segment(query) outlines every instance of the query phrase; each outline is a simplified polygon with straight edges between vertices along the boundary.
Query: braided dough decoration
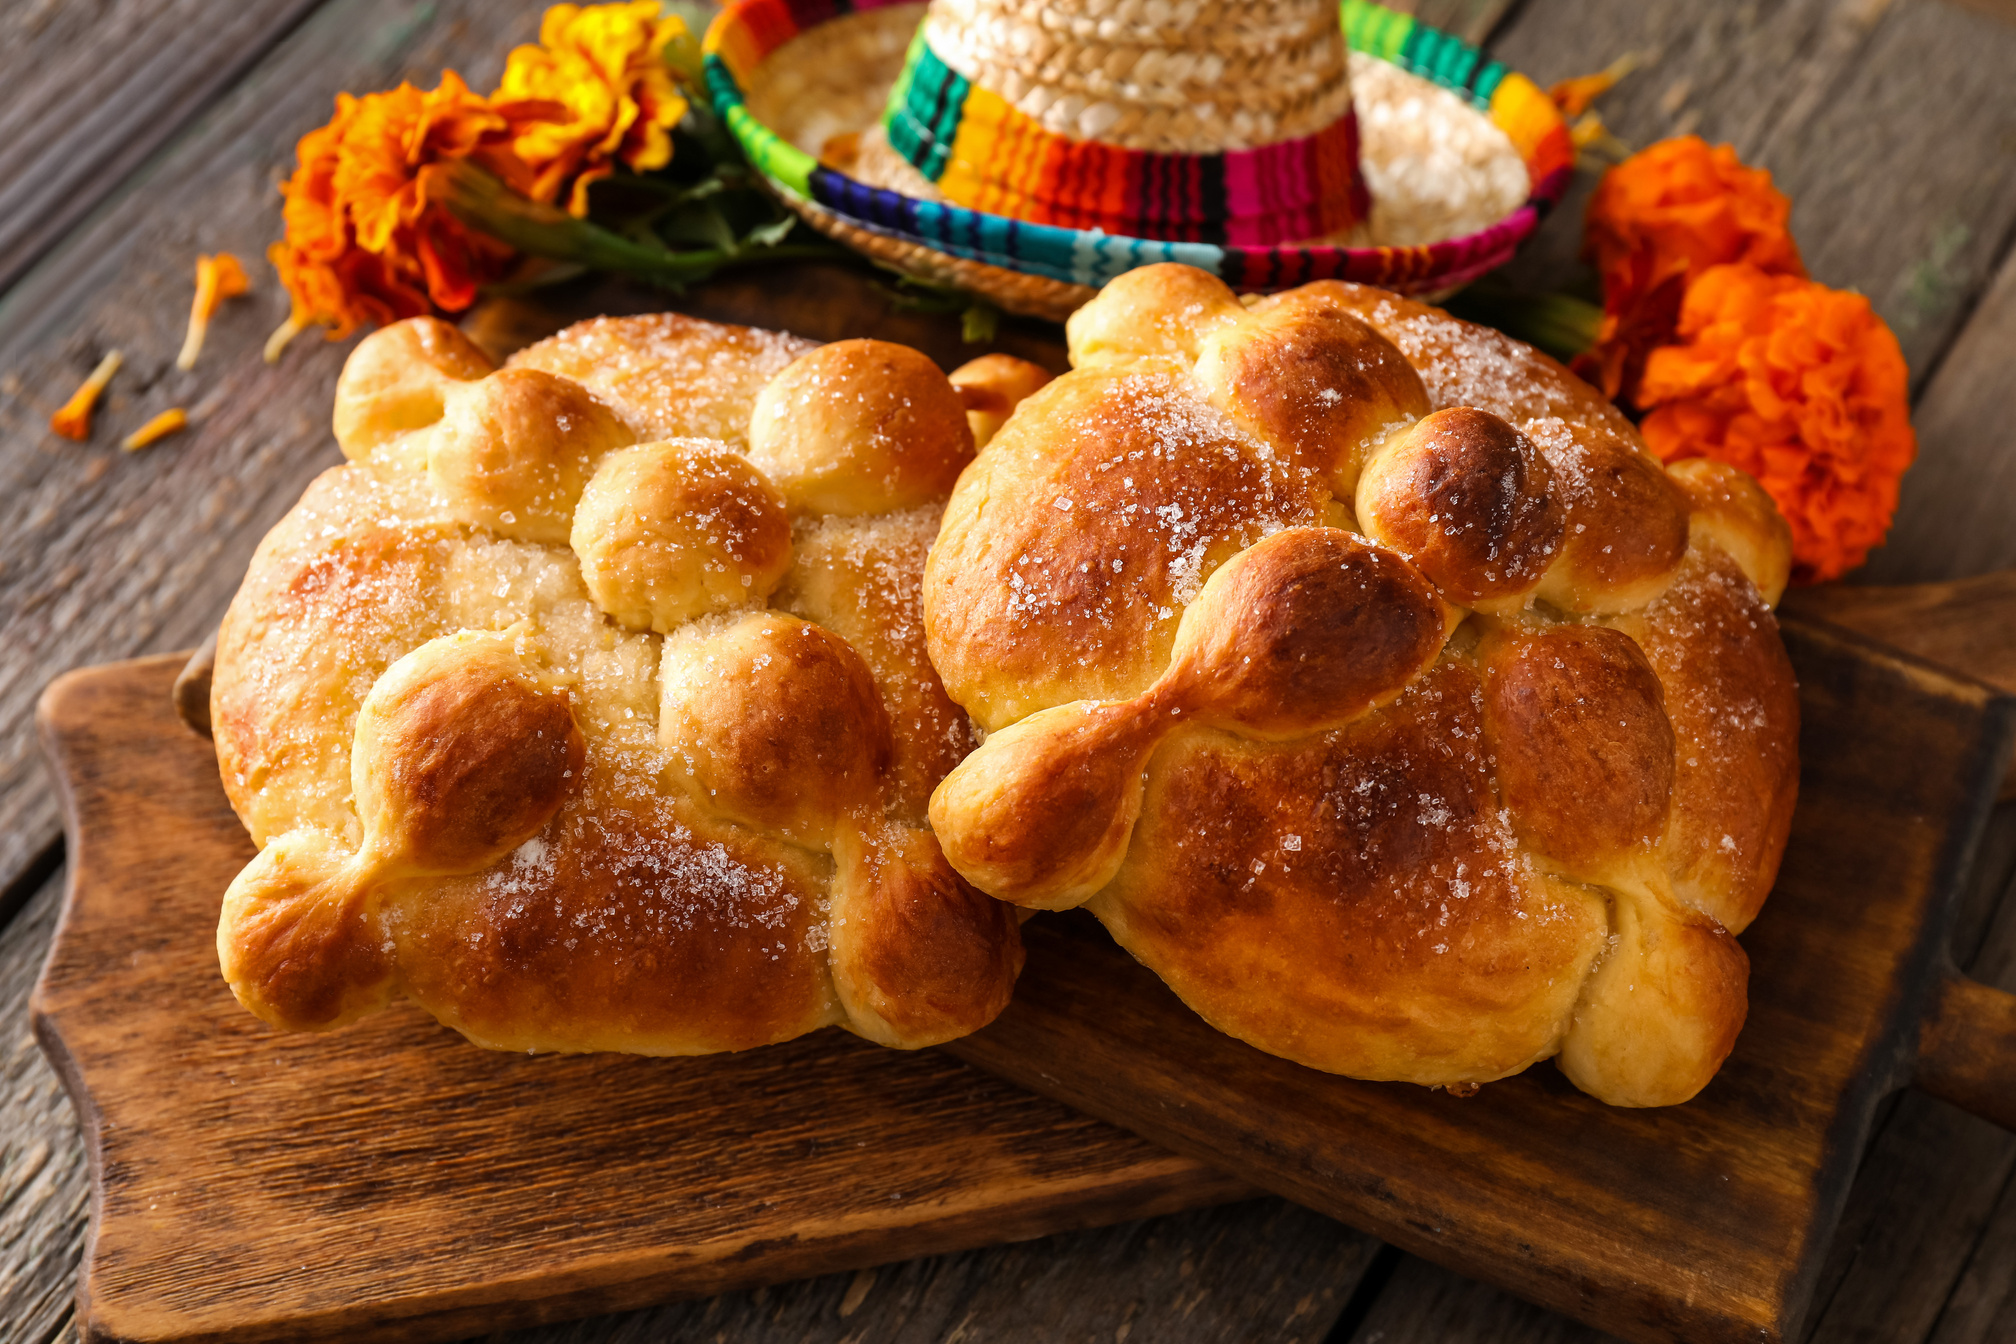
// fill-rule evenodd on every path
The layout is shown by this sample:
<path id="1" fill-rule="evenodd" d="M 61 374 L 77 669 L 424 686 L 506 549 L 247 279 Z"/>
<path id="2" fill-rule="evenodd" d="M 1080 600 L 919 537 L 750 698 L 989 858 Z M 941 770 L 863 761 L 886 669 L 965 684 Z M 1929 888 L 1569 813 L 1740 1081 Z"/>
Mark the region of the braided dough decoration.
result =
<path id="1" fill-rule="evenodd" d="M 1730 1049 L 1746 1012 L 1747 961 L 1736 940 L 1768 893 L 1785 843 L 1797 782 L 1795 684 L 1770 612 L 1789 574 L 1789 534 L 1760 488 L 1737 471 L 1702 461 L 1663 469 L 1616 410 L 1550 359 L 1494 333 L 1375 289 L 1328 281 L 1244 304 L 1206 273 L 1168 264 L 1127 273 L 1069 321 L 1073 371 L 1025 401 L 960 479 L 927 564 L 924 614 L 931 655 L 949 693 L 989 734 L 935 791 L 929 816 L 950 863 L 981 890 L 1027 908 L 1085 907 L 1207 1021 L 1250 1044 L 1314 1067 L 1362 1078 L 1463 1086 L 1507 1076 L 1551 1055 L 1582 1089 L 1615 1105 L 1672 1105 L 1704 1087 Z"/>
<path id="2" fill-rule="evenodd" d="M 955 876 L 924 824 L 929 792 L 971 746 L 969 721 L 947 699 L 924 654 L 918 583 L 943 503 L 975 440 L 1045 375 L 1020 361 L 975 362 L 955 386 L 917 351 L 869 340 L 827 345 L 668 315 L 584 322 L 497 367 L 451 325 L 419 318 L 385 328 L 357 346 L 338 384 L 334 428 L 350 464 L 326 472 L 262 544 L 220 631 L 212 713 L 224 786 L 261 851 L 227 891 L 217 938 L 224 975 L 245 1007 L 282 1029 L 328 1029 L 405 995 L 479 1045 L 508 1049 L 684 1054 L 748 1048 L 835 1023 L 888 1046 L 921 1047 L 973 1031 L 1003 1008 L 1023 958 L 1014 914 Z"/>

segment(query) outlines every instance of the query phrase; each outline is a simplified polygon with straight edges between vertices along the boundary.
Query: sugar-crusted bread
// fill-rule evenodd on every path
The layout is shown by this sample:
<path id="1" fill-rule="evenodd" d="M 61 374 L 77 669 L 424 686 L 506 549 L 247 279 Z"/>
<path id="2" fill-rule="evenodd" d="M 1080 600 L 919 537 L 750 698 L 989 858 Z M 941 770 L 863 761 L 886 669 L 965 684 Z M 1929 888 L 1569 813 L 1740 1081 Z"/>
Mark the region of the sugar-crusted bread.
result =
<path id="1" fill-rule="evenodd" d="M 357 346 L 338 385 L 334 426 L 349 463 L 325 473 L 261 545 L 220 632 L 211 714 L 226 793 L 262 850 L 226 893 L 217 939 L 224 974 L 244 1006 L 283 1029 L 331 1028 L 404 995 L 482 1046 L 679 1054 L 748 1048 L 834 1023 L 889 1046 L 917 1047 L 973 1031 L 1003 1008 L 1022 960 L 1014 913 L 958 879 L 925 826 L 930 791 L 972 745 L 968 718 L 949 701 L 925 656 L 918 583 L 947 492 L 972 451 L 969 401 L 999 421 L 1042 372 L 999 360 L 961 372 L 984 396 L 962 392 L 917 351 L 870 340 L 825 345 L 668 315 L 584 322 L 498 367 L 449 324 L 418 318 L 383 329 Z"/>
<path id="2" fill-rule="evenodd" d="M 1746 1013 L 1747 960 L 1736 940 L 1770 888 L 1787 835 L 1797 780 L 1795 684 L 1770 612 L 1789 573 L 1789 534 L 1761 489 L 1739 472 L 1703 461 L 1664 470 L 1611 405 L 1551 360 L 1500 335 L 1377 290 L 1331 281 L 1244 303 L 1205 273 L 1170 264 L 1127 273 L 1069 321 L 1073 371 L 1024 401 L 959 480 L 926 568 L 924 615 L 931 655 L 948 692 L 989 734 L 935 791 L 929 816 L 950 863 L 983 891 L 1028 908 L 1085 907 L 1205 1019 L 1264 1050 L 1360 1078 L 1461 1086 L 1503 1077 L 1551 1055 L 1581 1088 L 1616 1105 L 1676 1104 L 1705 1086 L 1729 1051 Z"/>

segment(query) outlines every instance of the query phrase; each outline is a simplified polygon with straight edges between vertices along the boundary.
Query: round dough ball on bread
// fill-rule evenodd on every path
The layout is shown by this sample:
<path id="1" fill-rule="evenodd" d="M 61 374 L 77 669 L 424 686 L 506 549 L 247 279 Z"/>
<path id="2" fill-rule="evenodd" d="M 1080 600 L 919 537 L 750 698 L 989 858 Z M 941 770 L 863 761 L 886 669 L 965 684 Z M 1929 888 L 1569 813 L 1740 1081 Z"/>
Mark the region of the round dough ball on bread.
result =
<path id="1" fill-rule="evenodd" d="M 333 415 L 333 431 L 346 457 L 357 462 L 368 459 L 377 448 L 406 433 L 431 425 L 442 417 L 446 391 L 455 384 L 477 380 L 492 372 L 495 366 L 459 329 L 435 317 L 419 317 L 384 327 L 362 339 L 346 361 L 337 385 Z"/>
<path id="2" fill-rule="evenodd" d="M 1419 376 L 1387 338 L 1336 303 L 1327 292 L 1312 288 L 1258 303 L 1243 321 L 1219 327 L 1200 341 L 1194 374 L 1214 402 L 1304 467 L 1326 476 L 1340 499 L 1351 496 L 1366 456 L 1388 433 L 1427 414 L 1430 403 Z"/>
<path id="3" fill-rule="evenodd" d="M 571 539 L 588 592 L 602 610 L 629 628 L 666 633 L 691 618 L 768 599 L 791 564 L 791 536 L 784 498 L 747 460 L 724 445 L 696 438 L 638 445 L 605 456 L 583 492 L 573 520 Z"/>
<path id="4" fill-rule="evenodd" d="M 661 659 L 660 741 L 684 766 L 686 783 L 718 814 L 799 844 L 828 846 L 841 819 L 870 806 L 889 753 L 889 726 L 872 675 L 852 647 L 820 626 L 767 609 L 686 628 L 667 640 Z"/>
<path id="5" fill-rule="evenodd" d="M 426 470 L 434 483 L 451 501 L 458 517 L 506 537 L 552 545 L 567 545 L 575 506 L 599 458 L 612 449 L 634 443 L 634 433 L 578 383 L 534 369 L 505 369 L 475 382 L 452 385 L 446 392 L 444 416 L 430 431 Z"/>
<path id="6" fill-rule="evenodd" d="M 1448 599 L 1461 605 L 1490 610 L 1524 605 L 1560 548 L 1565 528 L 1565 508 L 1552 490 L 1548 464 L 1533 443 L 1501 418 L 1467 406 L 1436 411 L 1395 436 L 1375 453 L 1356 485 L 1355 511 L 1368 536 L 1409 556 Z"/>
<path id="7" fill-rule="evenodd" d="M 1789 526 L 1763 487 L 1738 467 L 1703 457 L 1672 462 L 1665 469 L 1690 504 L 1690 539 L 1713 541 L 1741 567 L 1768 607 L 1776 607 L 1789 581 L 1792 561 L 1792 540 Z"/>
<path id="8" fill-rule="evenodd" d="M 961 395 L 976 450 L 986 444 L 1002 426 L 1019 403 L 1049 383 L 1053 377 L 1047 370 L 1032 362 L 1002 353 L 990 353 L 971 361 L 950 373 L 949 380 Z"/>
<path id="9" fill-rule="evenodd" d="M 824 345 L 798 358 L 767 385 L 757 399 L 750 421 L 749 457 L 783 493 L 793 509 L 813 513 L 848 515 L 896 511 L 944 497 L 973 453 L 973 439 L 961 395 L 931 360 L 916 350 L 886 342 L 862 339 Z"/>
<path id="10" fill-rule="evenodd" d="M 1195 268 L 1172 262 L 1131 269 L 1107 283 L 1094 300 L 1072 314 L 1065 327 L 1073 369 L 1090 368 L 1106 362 L 1130 362 L 1145 357 L 1163 356 L 1185 360 L 1194 359 L 1206 334 L 1239 318 L 1245 312 L 1234 293 L 1216 277 Z"/>
<path id="11" fill-rule="evenodd" d="M 524 661 L 511 634 L 466 631 L 426 642 L 389 666 L 359 710 L 352 755 L 353 788 L 369 861 L 386 872 L 453 875 L 482 869 L 516 849 L 546 825 L 582 771 L 585 747 L 566 697 Z"/>

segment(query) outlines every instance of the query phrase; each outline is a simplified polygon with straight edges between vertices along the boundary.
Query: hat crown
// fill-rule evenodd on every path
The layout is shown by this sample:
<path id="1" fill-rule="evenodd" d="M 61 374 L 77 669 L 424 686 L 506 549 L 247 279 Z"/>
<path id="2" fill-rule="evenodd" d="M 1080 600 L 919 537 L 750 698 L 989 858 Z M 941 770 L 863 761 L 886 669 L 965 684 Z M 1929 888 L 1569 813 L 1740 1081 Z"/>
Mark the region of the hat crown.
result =
<path id="1" fill-rule="evenodd" d="M 1351 108 L 1346 44 L 1333 0 L 931 0 L 925 38 L 943 62 L 975 86 L 990 90 L 1052 134 L 1155 153 L 1210 153 L 1248 149 L 1314 135 L 1339 121 Z"/>

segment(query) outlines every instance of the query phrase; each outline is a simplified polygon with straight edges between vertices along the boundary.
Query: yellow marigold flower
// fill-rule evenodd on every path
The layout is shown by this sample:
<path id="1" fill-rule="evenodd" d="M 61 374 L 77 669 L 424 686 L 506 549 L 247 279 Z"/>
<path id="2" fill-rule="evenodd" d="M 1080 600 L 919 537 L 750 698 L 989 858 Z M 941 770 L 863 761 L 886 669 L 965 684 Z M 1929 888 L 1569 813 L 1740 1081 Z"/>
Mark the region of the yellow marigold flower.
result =
<path id="1" fill-rule="evenodd" d="M 199 255 L 196 272 L 196 289 L 184 344 L 176 361 L 177 367 L 184 370 L 193 368 L 204 342 L 209 321 L 223 300 L 246 293 L 251 285 L 240 261 L 231 253 L 223 252 L 215 255 Z"/>
<path id="2" fill-rule="evenodd" d="M 94 370 L 61 408 L 51 416 L 51 428 L 59 435 L 80 442 L 87 440 L 90 432 L 92 412 L 98 399 L 124 361 L 120 351 L 112 350 L 105 355 Z"/>
<path id="3" fill-rule="evenodd" d="M 545 11 L 538 46 L 520 46 L 511 53 L 496 99 L 548 100 L 563 105 L 568 116 L 527 126 L 512 145 L 518 156 L 536 175 L 531 197 L 552 202 L 571 178 L 567 210 L 578 218 L 587 215 L 589 184 L 610 175 L 618 162 L 640 173 L 665 166 L 672 156 L 671 130 L 688 110 L 663 56 L 666 46 L 687 32 L 677 16 L 661 17 L 659 0 L 637 0 L 633 3 L 592 5 L 558 4 Z"/>
<path id="4" fill-rule="evenodd" d="M 144 449 L 160 439 L 178 432 L 188 426 L 188 416 L 184 409 L 177 407 L 163 411 L 152 418 L 122 441 L 122 448 L 129 452 Z"/>

